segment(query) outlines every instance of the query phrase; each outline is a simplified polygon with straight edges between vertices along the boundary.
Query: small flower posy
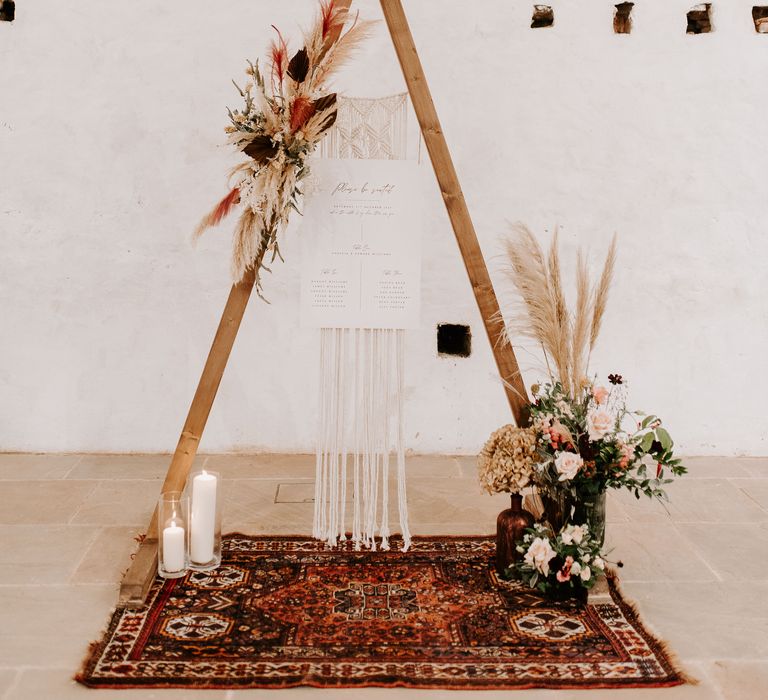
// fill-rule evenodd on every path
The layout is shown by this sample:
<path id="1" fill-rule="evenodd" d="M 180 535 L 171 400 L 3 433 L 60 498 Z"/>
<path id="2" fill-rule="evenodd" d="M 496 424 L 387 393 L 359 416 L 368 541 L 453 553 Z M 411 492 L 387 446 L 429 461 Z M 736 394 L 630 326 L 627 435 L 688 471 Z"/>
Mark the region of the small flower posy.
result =
<path id="1" fill-rule="evenodd" d="M 587 526 L 570 524 L 566 526 L 556 535 L 546 526 L 537 524 L 526 532 L 521 543 L 517 547 L 518 554 L 523 555 L 521 560 L 507 571 L 510 576 L 521 580 L 531 587 L 547 593 L 557 590 L 589 589 L 593 587 L 597 579 L 605 570 L 605 562 L 598 543 L 594 541 Z"/>

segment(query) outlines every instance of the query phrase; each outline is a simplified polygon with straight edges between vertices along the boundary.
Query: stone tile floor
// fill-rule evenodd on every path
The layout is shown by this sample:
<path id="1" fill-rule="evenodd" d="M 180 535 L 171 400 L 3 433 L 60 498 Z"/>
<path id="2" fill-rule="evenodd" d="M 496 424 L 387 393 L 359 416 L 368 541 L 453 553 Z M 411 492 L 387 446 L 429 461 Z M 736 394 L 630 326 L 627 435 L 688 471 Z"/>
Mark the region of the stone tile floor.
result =
<path id="1" fill-rule="evenodd" d="M 303 689 L 280 691 L 92 691 L 70 681 L 91 641 L 98 637 L 114 606 L 121 576 L 149 518 L 169 460 L 164 455 L 0 455 L 0 700 L 64 700 L 89 697 L 246 699 L 259 697 L 304 698 L 315 697 L 382 698 L 499 698 L 513 693 L 486 691 L 479 693 L 374 689 L 342 691 Z M 768 697 L 768 458 L 688 458 L 690 474 L 671 487 L 669 509 L 619 493 L 609 496 L 607 537 L 613 558 L 626 562 L 620 576 L 625 595 L 637 603 L 647 625 L 668 642 L 700 684 L 671 689 L 608 691 L 515 691 L 515 697 L 566 698 L 618 695 L 622 698 L 743 699 Z M 255 533 L 306 533 L 311 525 L 313 457 L 297 455 L 210 455 L 197 461 L 221 472 L 226 481 L 225 530 Z M 409 504 L 414 534 L 479 534 L 493 532 L 496 514 L 507 505 L 506 497 L 482 495 L 474 478 L 473 457 L 413 457 L 409 459 Z"/>

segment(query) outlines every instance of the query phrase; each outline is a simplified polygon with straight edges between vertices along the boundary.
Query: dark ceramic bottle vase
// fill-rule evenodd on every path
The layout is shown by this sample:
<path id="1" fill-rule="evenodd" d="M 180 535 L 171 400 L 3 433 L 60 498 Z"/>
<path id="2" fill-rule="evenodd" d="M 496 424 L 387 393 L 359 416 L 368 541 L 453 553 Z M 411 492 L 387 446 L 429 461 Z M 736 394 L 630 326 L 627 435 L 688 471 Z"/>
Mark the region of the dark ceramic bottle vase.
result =
<path id="1" fill-rule="evenodd" d="M 511 506 L 500 513 L 497 519 L 496 562 L 496 570 L 500 575 L 504 575 L 508 567 L 515 563 L 520 556 L 516 549 L 516 543 L 523 538 L 525 530 L 532 527 L 534 522 L 534 516 L 522 508 L 522 496 L 518 494 L 510 494 L 511 500 Z"/>

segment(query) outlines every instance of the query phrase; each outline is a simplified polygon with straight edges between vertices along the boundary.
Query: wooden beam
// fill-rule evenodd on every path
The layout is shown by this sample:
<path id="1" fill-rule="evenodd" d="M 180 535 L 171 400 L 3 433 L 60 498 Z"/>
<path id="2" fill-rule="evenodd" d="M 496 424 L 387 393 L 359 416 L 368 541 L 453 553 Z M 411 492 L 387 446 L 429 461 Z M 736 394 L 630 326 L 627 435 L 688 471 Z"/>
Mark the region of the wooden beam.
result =
<path id="1" fill-rule="evenodd" d="M 511 410 L 518 425 L 526 425 L 529 419 L 528 410 L 529 401 L 521 373 L 512 347 L 503 341 L 501 317 L 497 300 L 453 163 L 436 111 L 408 23 L 400 0 L 381 0 L 382 8 L 431 160 L 454 232 L 485 327 Z"/>
<path id="2" fill-rule="evenodd" d="M 118 607 L 135 608 L 142 607 L 145 603 L 149 590 L 157 572 L 158 554 L 158 543 L 157 539 L 150 540 L 145 538 L 140 545 L 138 550 L 133 556 L 132 562 L 121 583 L 118 601 Z"/>
<path id="3" fill-rule="evenodd" d="M 255 282 L 254 272 L 250 271 L 241 282 L 232 287 L 189 411 L 160 493 L 183 490 L 196 455 L 203 432 Z M 157 572 L 157 508 L 155 508 L 144 540 L 122 582 L 119 597 L 119 605 L 126 607 L 136 607 L 144 604 L 150 585 Z"/>

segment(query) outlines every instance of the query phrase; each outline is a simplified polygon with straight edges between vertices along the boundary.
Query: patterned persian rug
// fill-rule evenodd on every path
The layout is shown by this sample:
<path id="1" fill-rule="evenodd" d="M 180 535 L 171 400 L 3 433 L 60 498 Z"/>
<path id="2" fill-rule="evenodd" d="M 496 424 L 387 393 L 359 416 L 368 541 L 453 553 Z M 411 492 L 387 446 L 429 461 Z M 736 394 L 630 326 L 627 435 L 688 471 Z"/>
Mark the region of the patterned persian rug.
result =
<path id="1" fill-rule="evenodd" d="M 155 582 L 145 610 L 117 610 L 102 641 L 94 645 L 77 680 L 91 687 L 285 688 L 299 686 L 332 687 L 390 687 L 468 689 L 662 687 L 686 682 L 659 641 L 646 631 L 632 608 L 611 584 L 612 601 L 593 605 L 550 602 L 519 584 L 498 580 L 492 565 L 494 541 L 487 537 L 415 538 L 410 551 L 375 552 L 325 548 L 323 543 L 303 537 L 227 535 L 223 563 L 217 571 L 189 573 L 185 578 Z"/>

